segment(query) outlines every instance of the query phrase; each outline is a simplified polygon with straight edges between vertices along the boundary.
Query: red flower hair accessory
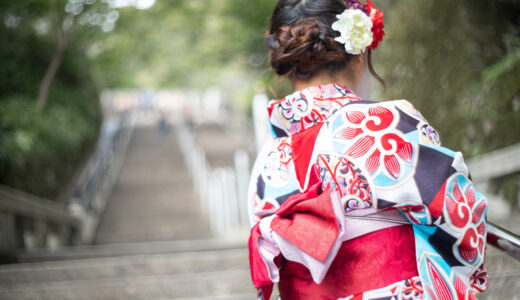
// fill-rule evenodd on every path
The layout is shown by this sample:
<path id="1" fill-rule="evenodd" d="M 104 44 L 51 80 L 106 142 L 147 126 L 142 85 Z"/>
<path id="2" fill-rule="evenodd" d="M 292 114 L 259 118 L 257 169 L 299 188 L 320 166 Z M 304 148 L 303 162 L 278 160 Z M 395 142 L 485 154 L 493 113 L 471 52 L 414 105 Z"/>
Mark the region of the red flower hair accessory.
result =
<path id="1" fill-rule="evenodd" d="M 376 49 L 378 45 L 382 40 L 384 35 L 385 35 L 384 28 L 384 14 L 379 8 L 375 8 L 371 0 L 367 0 L 367 7 L 369 11 L 369 16 L 371 19 L 373 24 L 372 29 L 373 36 L 373 40 L 372 44 L 367 48 L 371 49 Z"/>

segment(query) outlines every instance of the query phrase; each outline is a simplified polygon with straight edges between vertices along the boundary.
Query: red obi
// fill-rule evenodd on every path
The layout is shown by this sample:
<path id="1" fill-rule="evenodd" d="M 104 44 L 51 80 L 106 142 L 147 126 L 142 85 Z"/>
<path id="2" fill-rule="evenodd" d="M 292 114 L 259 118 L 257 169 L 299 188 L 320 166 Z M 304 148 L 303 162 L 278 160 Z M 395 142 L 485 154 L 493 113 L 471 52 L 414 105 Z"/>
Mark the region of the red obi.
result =
<path id="1" fill-rule="evenodd" d="M 318 284 L 314 282 L 308 269 L 304 266 L 296 262 L 284 260 L 281 267 L 280 274 L 279 290 L 282 300 L 313 300 L 317 299 L 324 300 L 335 299 L 357 294 L 366 291 L 382 288 L 389 285 L 418 275 L 413 231 L 411 225 L 403 225 L 379 230 L 345 242 L 344 241 L 322 283 Z"/>

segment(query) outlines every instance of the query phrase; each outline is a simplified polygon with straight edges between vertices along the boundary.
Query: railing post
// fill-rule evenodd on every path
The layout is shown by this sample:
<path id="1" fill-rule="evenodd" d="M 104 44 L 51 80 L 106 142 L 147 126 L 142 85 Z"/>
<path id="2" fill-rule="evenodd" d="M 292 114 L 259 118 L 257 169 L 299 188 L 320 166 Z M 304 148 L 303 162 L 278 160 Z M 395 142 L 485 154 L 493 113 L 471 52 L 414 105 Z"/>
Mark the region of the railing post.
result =
<path id="1" fill-rule="evenodd" d="M 238 226 L 240 222 L 238 198 L 237 196 L 236 177 L 233 169 L 229 168 L 224 168 L 225 188 L 226 192 L 224 196 L 228 200 L 226 205 L 228 214 L 229 214 L 227 218 L 228 222 L 228 227 L 225 229 L 228 230 Z"/>
<path id="2" fill-rule="evenodd" d="M 269 119 L 266 108 L 268 103 L 268 97 L 264 93 L 260 94 L 256 94 L 253 99 L 252 108 L 254 128 L 255 141 L 256 147 L 256 152 L 259 153 L 261 147 L 268 136 L 269 132 L 269 126 L 268 119 Z"/>
<path id="3" fill-rule="evenodd" d="M 15 216 L 11 214 L 7 214 L 0 212 L 0 253 L 6 253 L 11 251 L 17 247 L 16 228 L 15 220 Z"/>
<path id="4" fill-rule="evenodd" d="M 43 220 L 34 220 L 34 240 L 35 238 L 34 245 L 35 247 L 42 248 L 46 246 L 46 242 L 48 230 L 47 225 Z"/>
<path id="5" fill-rule="evenodd" d="M 15 239 L 16 244 L 15 247 L 18 248 L 23 248 L 26 246 L 25 243 L 25 237 L 23 217 L 17 215 L 15 216 L 14 217 L 14 223 L 15 229 L 14 227 Z"/>
<path id="6" fill-rule="evenodd" d="M 236 179 L 237 192 L 237 196 L 239 215 L 239 225 L 248 225 L 247 206 L 247 193 L 249 180 L 250 176 L 249 171 L 249 154 L 243 149 L 237 149 L 234 154 L 234 160 Z"/>
<path id="7" fill-rule="evenodd" d="M 210 222 L 210 226 L 212 231 L 215 232 L 218 230 L 218 226 L 217 219 L 215 218 L 217 206 L 217 197 L 218 199 L 217 192 L 216 181 L 212 173 L 208 173 L 208 215 Z"/>
<path id="8" fill-rule="evenodd" d="M 225 228 L 225 213 L 223 205 L 224 203 L 223 194 L 222 178 L 221 174 L 220 169 L 216 169 L 213 173 L 213 178 L 214 196 L 215 196 L 213 205 L 214 205 L 213 211 L 209 213 L 211 213 L 215 220 L 216 228 L 217 232 L 223 232 Z"/>

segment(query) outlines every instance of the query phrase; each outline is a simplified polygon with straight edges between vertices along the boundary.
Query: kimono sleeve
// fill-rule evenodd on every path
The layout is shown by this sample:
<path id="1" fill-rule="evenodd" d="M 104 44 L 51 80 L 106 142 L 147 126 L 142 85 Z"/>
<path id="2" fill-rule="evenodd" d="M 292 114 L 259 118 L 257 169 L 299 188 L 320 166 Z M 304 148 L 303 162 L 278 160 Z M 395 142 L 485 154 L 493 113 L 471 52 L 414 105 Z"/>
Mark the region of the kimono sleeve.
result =
<path id="1" fill-rule="evenodd" d="M 252 171 L 248 189 L 248 214 L 251 228 L 263 218 L 274 214 L 280 206 L 287 198 L 300 192 L 294 173 L 294 168 L 292 160 L 291 141 L 291 137 L 278 138 L 268 139 L 263 145 L 256 160 Z"/>
<path id="2" fill-rule="evenodd" d="M 480 226 L 486 211 L 487 201 L 484 196 L 476 191 L 471 181 L 468 169 L 460 152 L 456 152 L 441 146 L 438 134 L 409 102 L 402 100 L 377 103 L 360 103 L 346 106 L 329 121 L 329 127 L 333 149 L 362 170 L 370 185 L 373 205 L 379 209 L 394 207 L 403 211 L 412 223 L 428 225 L 439 225 L 446 223 L 459 228 L 468 222 Z"/>
<path id="3" fill-rule="evenodd" d="M 435 285 L 442 282 L 434 279 L 431 284 L 425 278 L 447 278 L 446 286 L 454 295 L 462 290 L 457 291 L 457 287 L 466 286 L 465 290 L 469 290 L 469 278 L 477 273 L 483 262 L 486 240 L 486 225 L 487 199 L 476 190 L 470 178 L 469 171 L 460 152 L 456 152 L 441 146 L 439 137 L 436 132 L 413 106 L 405 100 L 351 105 L 346 107 L 328 123 L 334 151 L 340 153 L 363 170 L 370 184 L 372 201 L 377 209 L 397 208 L 414 226 L 419 272 L 426 288 L 431 288 L 434 294 L 444 288 Z M 451 283 L 455 283 L 453 290 Z"/>

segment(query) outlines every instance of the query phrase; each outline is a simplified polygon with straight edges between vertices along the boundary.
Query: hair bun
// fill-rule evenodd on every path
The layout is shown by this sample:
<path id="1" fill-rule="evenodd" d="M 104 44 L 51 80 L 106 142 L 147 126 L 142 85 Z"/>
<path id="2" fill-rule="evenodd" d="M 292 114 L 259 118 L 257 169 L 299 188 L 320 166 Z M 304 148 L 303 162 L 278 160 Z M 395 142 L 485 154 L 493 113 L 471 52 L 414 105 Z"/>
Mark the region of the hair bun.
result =
<path id="1" fill-rule="evenodd" d="M 293 78 L 307 79 L 329 64 L 338 62 L 342 60 L 347 61 L 346 53 L 340 49 L 334 39 L 334 35 L 329 28 L 313 18 L 307 18 L 295 24 L 280 26 L 274 33 L 267 36 L 265 42 L 268 49 L 272 50 L 271 55 L 271 65 L 278 75 L 287 75 Z"/>

